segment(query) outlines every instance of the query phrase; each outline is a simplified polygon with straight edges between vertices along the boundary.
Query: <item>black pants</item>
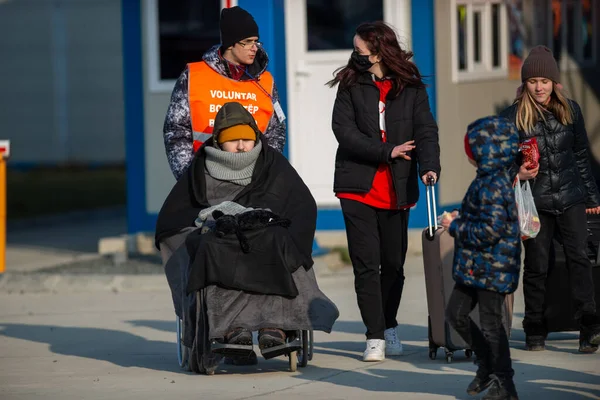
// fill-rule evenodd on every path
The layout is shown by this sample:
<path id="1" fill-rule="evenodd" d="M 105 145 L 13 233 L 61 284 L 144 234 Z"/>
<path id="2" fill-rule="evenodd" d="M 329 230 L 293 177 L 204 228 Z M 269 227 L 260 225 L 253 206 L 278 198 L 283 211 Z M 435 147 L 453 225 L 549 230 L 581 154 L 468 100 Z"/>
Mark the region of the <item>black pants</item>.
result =
<path id="1" fill-rule="evenodd" d="M 496 375 L 509 388 L 513 387 L 512 380 L 514 373 L 512 367 L 508 337 L 504 326 L 502 312 L 504 307 L 505 295 L 495 292 L 472 288 L 462 285 L 456 284 L 447 306 L 446 317 L 448 322 L 471 348 L 475 352 L 479 365 L 484 368 L 487 373 Z M 481 329 L 473 322 L 469 315 L 478 303 L 479 307 Z"/>
<path id="2" fill-rule="evenodd" d="M 584 204 L 578 204 L 568 209 L 562 214 L 557 216 L 540 212 L 541 229 L 537 237 L 524 242 L 525 252 L 523 283 L 525 306 L 525 315 L 523 325 L 526 333 L 535 334 L 544 324 L 545 294 L 546 280 L 549 266 L 550 250 L 556 229 L 558 229 L 562 237 L 565 255 L 568 261 L 572 295 L 576 311 L 575 319 L 580 319 L 583 314 L 595 314 L 596 308 L 594 297 L 594 287 L 592 277 L 592 266 L 587 254 L 587 218 Z"/>
<path id="3" fill-rule="evenodd" d="M 384 339 L 384 329 L 394 328 L 398 325 L 396 318 L 402 294 L 404 283 L 404 266 L 408 244 L 407 234 L 409 214 L 409 210 L 388 210 L 378 209 L 353 200 L 341 199 L 341 205 L 344 217 L 349 248 L 349 254 L 352 262 L 355 278 L 355 288 L 359 307 L 363 321 L 367 328 L 366 335 L 367 339 Z"/>

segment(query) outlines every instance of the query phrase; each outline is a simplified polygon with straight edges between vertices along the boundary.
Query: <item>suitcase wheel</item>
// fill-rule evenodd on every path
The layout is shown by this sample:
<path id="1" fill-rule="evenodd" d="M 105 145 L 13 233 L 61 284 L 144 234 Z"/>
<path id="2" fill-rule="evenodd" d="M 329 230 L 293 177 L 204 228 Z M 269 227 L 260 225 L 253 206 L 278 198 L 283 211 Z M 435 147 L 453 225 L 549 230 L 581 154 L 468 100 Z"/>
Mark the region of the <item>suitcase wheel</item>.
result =
<path id="1" fill-rule="evenodd" d="M 431 360 L 435 360 L 437 357 L 437 348 L 430 348 L 429 351 L 429 357 Z"/>
<path id="2" fill-rule="evenodd" d="M 446 353 L 446 362 L 448 363 L 452 363 L 453 359 L 453 353 L 448 351 Z"/>
<path id="3" fill-rule="evenodd" d="M 465 355 L 469 360 L 472 357 L 473 353 L 474 352 L 470 349 L 466 349 L 468 350 L 465 350 Z"/>

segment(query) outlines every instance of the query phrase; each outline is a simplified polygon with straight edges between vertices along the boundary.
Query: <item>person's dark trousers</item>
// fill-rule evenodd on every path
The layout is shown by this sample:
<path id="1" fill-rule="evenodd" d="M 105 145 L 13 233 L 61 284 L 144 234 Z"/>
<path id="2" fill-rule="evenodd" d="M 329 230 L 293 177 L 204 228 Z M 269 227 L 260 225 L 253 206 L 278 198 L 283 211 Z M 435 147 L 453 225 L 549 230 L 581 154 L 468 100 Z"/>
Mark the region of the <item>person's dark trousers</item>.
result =
<path id="1" fill-rule="evenodd" d="M 531 335 L 545 334 L 545 332 L 538 332 L 540 328 L 544 330 L 545 288 L 549 264 L 551 243 L 557 229 L 562 237 L 565 255 L 568 261 L 571 286 L 571 296 L 573 297 L 576 310 L 575 318 L 579 319 L 585 314 L 594 314 L 596 309 L 592 276 L 592 266 L 587 254 L 587 242 L 588 238 L 587 225 L 587 218 L 584 204 L 579 204 L 569 208 L 559 215 L 555 215 L 539 212 L 541 228 L 536 238 L 524 241 L 525 252 L 523 286 L 525 305 L 525 313 L 523 325 L 526 334 Z"/>
<path id="2" fill-rule="evenodd" d="M 446 311 L 447 322 L 451 325 L 475 353 L 481 368 L 485 369 L 489 374 L 494 374 L 511 394 L 515 394 L 513 379 L 514 373 L 512 366 L 508 337 L 503 322 L 503 311 L 505 299 L 505 295 L 496 292 L 468 287 L 460 284 L 456 284 L 449 300 Z M 473 322 L 469 315 L 478 303 L 479 307 L 481 329 Z"/>
<path id="3" fill-rule="evenodd" d="M 367 329 L 366 335 L 368 339 L 384 339 L 384 329 L 394 328 L 398 325 L 396 318 L 402 294 L 404 283 L 404 266 L 408 244 L 407 234 L 409 214 L 409 210 L 386 210 L 375 208 L 357 201 L 345 199 L 340 199 L 345 222 L 350 257 L 354 271 L 357 300 L 363 321 Z"/>

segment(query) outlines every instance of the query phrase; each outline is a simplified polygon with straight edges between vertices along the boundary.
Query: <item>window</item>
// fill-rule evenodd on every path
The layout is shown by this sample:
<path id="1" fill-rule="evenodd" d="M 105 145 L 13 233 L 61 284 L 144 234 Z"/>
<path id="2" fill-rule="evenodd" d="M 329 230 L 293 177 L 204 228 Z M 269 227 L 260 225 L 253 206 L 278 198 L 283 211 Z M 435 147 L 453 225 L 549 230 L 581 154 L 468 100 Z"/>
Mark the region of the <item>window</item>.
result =
<path id="1" fill-rule="evenodd" d="M 383 0 L 342 0 L 336 1 L 306 0 L 307 14 L 307 36 L 308 50 L 342 50 L 351 49 L 356 29 L 362 22 L 383 20 Z"/>
<path id="2" fill-rule="evenodd" d="M 175 81 L 184 69 L 187 63 L 201 60 L 203 54 L 211 47 L 220 42 L 220 32 L 219 28 L 220 10 L 224 7 L 233 5 L 231 0 L 181 0 L 174 2 L 170 0 L 149 0 L 145 2 L 147 9 L 146 31 L 148 54 L 149 82 L 150 90 L 156 92 L 169 92 L 173 87 Z"/>
<path id="3" fill-rule="evenodd" d="M 508 51 L 506 7 L 503 0 L 452 0 L 453 9 L 451 22 L 452 30 L 453 79 L 456 82 L 503 77 L 507 75 Z"/>
<path id="4" fill-rule="evenodd" d="M 467 7 L 464 5 L 459 5 L 457 8 L 457 12 L 456 16 L 457 22 L 457 32 L 456 32 L 458 39 L 458 67 L 459 71 L 467 71 L 467 56 L 468 58 L 466 41 L 467 33 Z"/>
<path id="5" fill-rule="evenodd" d="M 596 51 L 597 45 L 597 14 L 600 3 L 593 0 L 546 0 L 546 5 L 551 23 L 546 26 L 546 45 L 553 50 L 555 58 L 559 61 L 561 68 L 566 69 L 579 66 L 594 66 L 597 59 Z"/>
<path id="6" fill-rule="evenodd" d="M 502 68 L 501 59 L 501 42 L 500 38 L 501 22 L 501 9 L 500 5 L 496 4 L 492 4 L 492 68 Z"/>

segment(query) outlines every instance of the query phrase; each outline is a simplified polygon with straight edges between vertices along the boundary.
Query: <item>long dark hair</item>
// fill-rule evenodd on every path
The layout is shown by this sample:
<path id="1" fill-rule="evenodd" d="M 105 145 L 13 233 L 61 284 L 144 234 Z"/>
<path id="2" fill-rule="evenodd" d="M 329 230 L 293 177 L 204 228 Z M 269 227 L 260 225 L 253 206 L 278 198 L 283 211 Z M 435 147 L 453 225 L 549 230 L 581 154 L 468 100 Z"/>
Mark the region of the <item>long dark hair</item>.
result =
<path id="1" fill-rule="evenodd" d="M 416 65 L 411 60 L 414 54 L 401 48 L 395 32 L 389 25 L 382 21 L 361 24 L 356 30 L 356 34 L 365 41 L 371 53 L 377 55 L 381 55 L 381 62 L 387 67 L 389 76 L 394 80 L 393 90 L 389 93 L 393 97 L 398 96 L 404 86 L 424 87 L 426 86 Z M 347 65 L 338 69 L 334 73 L 334 78 L 326 84 L 330 87 L 333 87 L 339 83 L 341 88 L 347 88 L 355 84 L 360 74 L 354 67 L 353 63 L 350 59 Z"/>

